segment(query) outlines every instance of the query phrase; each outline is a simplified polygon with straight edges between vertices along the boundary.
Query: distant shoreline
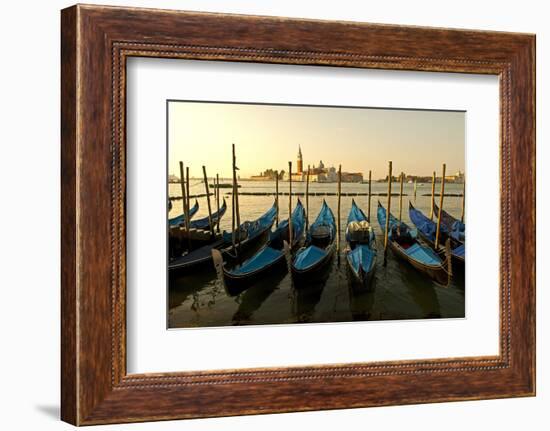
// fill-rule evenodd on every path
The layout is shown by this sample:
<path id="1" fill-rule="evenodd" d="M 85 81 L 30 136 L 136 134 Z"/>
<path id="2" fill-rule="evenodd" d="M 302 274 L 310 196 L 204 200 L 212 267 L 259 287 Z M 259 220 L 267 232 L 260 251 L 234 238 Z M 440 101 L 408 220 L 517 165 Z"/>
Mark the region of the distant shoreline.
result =
<path id="1" fill-rule="evenodd" d="M 243 179 L 238 179 L 238 183 L 245 181 L 257 183 L 268 182 L 275 182 L 275 179 L 254 179 L 247 178 Z M 337 181 L 310 181 L 310 184 L 337 184 Z M 342 181 L 342 184 L 363 184 L 368 185 L 368 181 Z M 232 184 L 229 178 L 228 182 L 220 183 L 220 188 L 232 188 Z M 457 184 L 462 185 L 465 183 L 446 179 L 445 184 Z M 377 180 L 372 180 L 372 184 L 379 183 L 387 184 L 387 179 L 379 179 Z M 431 184 L 431 180 L 429 181 L 421 181 L 417 182 L 418 186 L 427 184 Z M 180 181 L 172 180 L 168 180 L 168 184 L 180 184 Z M 306 183 L 306 181 L 300 180 L 293 180 L 292 183 Z M 202 178 L 191 178 L 191 180 L 204 182 Z M 279 183 L 287 183 L 290 181 L 281 179 L 280 178 Z M 441 184 L 441 178 L 436 178 L 436 184 Z M 393 180 L 391 184 L 398 184 L 400 180 Z M 215 184 L 209 184 L 209 187 L 215 188 Z M 413 183 L 407 182 L 406 184 L 415 184 Z M 239 183 L 238 188 L 242 187 Z"/>
<path id="2" fill-rule="evenodd" d="M 275 196 L 276 192 L 240 192 L 238 196 Z M 334 192 L 309 192 L 309 197 L 337 196 L 338 194 Z M 352 192 L 342 192 L 341 197 L 353 197 L 368 196 L 368 193 Z M 443 197 L 462 197 L 462 193 L 445 193 Z M 189 199 L 196 198 L 206 197 L 205 193 L 202 194 L 190 195 Z M 292 192 L 292 196 L 296 196 L 300 197 L 305 196 L 305 192 Z M 380 191 L 380 193 L 371 193 L 371 196 L 380 196 L 384 197 L 388 194 Z M 173 196 L 168 199 L 174 201 L 183 199 L 181 196 Z M 279 196 L 288 196 L 290 192 L 279 192 Z M 432 195 L 431 194 L 426 193 L 418 196 L 428 197 Z M 399 193 L 392 193 L 391 197 L 399 197 Z M 435 193 L 433 197 L 439 197 L 440 193 Z M 227 192 L 226 195 L 231 195 L 233 192 Z M 406 193 L 403 193 L 403 196 L 410 196 Z M 214 196 L 214 194 L 210 192 L 210 196 Z"/>

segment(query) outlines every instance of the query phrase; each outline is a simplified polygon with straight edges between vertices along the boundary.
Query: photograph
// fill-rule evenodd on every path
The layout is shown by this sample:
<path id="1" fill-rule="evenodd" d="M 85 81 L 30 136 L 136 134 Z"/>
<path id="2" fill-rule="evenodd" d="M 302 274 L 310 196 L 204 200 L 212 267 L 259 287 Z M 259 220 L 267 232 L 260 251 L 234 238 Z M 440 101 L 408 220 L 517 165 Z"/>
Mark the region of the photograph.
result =
<path id="1" fill-rule="evenodd" d="M 453 318 L 465 318 L 465 175 L 465 112 L 390 108 L 167 100 L 168 189 L 167 212 L 168 329 L 252 325 Z"/>

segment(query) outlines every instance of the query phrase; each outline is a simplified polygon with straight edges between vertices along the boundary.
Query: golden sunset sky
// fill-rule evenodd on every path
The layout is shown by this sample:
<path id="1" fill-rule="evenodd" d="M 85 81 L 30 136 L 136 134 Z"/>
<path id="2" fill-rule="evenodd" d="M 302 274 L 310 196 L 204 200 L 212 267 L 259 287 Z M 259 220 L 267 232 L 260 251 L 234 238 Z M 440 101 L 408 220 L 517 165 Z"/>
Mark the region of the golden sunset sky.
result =
<path id="1" fill-rule="evenodd" d="M 372 168 L 374 179 L 386 177 L 388 161 L 392 159 L 394 176 L 403 170 L 406 174 L 431 176 L 432 171 L 440 172 L 442 163 L 446 162 L 448 175 L 465 169 L 465 112 L 328 107 L 290 106 L 168 101 L 168 172 L 179 177 L 179 161 L 190 167 L 191 177 L 202 177 L 202 165 L 206 166 L 209 178 L 218 173 L 223 178 L 231 177 L 231 144 L 235 143 L 240 177 L 244 179 L 267 169 L 288 170 L 288 160 L 295 166 L 298 147 L 301 146 L 305 166 L 318 164 L 321 159 L 326 167 L 342 165 L 342 171 L 367 173 Z"/>

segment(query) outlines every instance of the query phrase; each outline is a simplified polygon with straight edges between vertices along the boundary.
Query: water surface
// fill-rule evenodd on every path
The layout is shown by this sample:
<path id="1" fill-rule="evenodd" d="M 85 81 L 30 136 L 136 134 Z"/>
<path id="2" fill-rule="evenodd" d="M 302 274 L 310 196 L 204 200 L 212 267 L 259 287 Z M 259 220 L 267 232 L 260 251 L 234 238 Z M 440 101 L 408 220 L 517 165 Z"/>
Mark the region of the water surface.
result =
<path id="1" fill-rule="evenodd" d="M 389 250 L 387 264 L 383 267 L 383 234 L 376 218 L 377 199 L 387 206 L 387 196 L 371 196 L 371 220 L 376 232 L 379 253 L 373 288 L 369 291 L 358 290 L 350 283 L 345 257 L 335 258 L 325 280 L 306 287 L 294 288 L 289 273 L 279 272 L 271 274 L 237 296 L 230 296 L 218 281 L 214 270 L 202 270 L 192 275 L 175 276 L 169 273 L 168 295 L 169 299 L 168 327 L 173 328 L 205 327 L 214 326 L 332 322 L 464 317 L 465 303 L 464 274 L 456 273 L 449 287 L 439 286 L 404 262 L 396 260 Z M 413 195 L 413 184 L 404 184 L 402 219 L 411 225 L 408 215 L 408 201 L 429 216 L 431 197 L 422 194 L 431 194 L 431 183 L 418 184 L 416 200 Z M 239 199 L 241 220 L 253 220 L 261 215 L 273 204 L 274 196 L 255 196 L 241 195 Z M 341 251 L 345 248 L 345 230 L 352 199 L 368 214 L 368 196 L 345 197 L 341 199 Z M 240 181 L 240 193 L 275 193 L 275 182 Z M 326 200 L 336 216 L 337 196 L 309 196 L 309 217 L 312 222 L 321 208 L 322 200 Z M 220 189 L 221 197 L 225 197 L 228 207 L 220 225 L 221 229 L 231 230 L 231 200 L 230 189 Z M 445 196 L 444 209 L 456 217 L 460 217 L 462 198 Z M 310 193 L 336 193 L 336 183 L 310 183 Z M 343 183 L 341 193 L 368 193 L 368 184 Z M 204 186 L 199 179 L 191 179 L 190 194 L 204 194 Z M 288 196 L 279 196 L 281 220 L 288 217 Z M 198 198 L 200 208 L 194 219 L 208 215 L 206 197 Z M 461 194 L 462 184 L 446 184 L 445 194 Z M 372 183 L 372 193 L 387 193 L 387 183 Z M 181 196 L 180 184 L 169 184 L 169 196 Z M 175 201 L 169 216 L 173 217 L 181 213 L 181 200 Z M 399 218 L 399 197 L 392 197 L 392 213 Z M 293 183 L 293 192 L 301 193 L 305 192 L 305 183 Z M 288 182 L 279 182 L 279 192 L 288 192 Z M 393 183 L 392 193 L 399 193 L 399 184 Z M 211 198 L 212 209 L 216 208 L 215 200 Z M 298 197 L 293 196 L 293 208 Z M 437 184 L 436 193 L 441 185 Z"/>

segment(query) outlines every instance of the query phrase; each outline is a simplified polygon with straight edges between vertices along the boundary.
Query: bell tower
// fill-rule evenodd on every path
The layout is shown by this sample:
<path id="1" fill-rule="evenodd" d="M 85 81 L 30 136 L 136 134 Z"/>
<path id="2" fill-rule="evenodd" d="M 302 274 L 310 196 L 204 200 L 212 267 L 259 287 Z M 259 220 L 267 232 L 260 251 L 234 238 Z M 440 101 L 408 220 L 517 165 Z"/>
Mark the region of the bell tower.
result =
<path id="1" fill-rule="evenodd" d="M 301 148 L 299 145 L 299 149 L 297 157 L 297 173 L 300 174 L 303 172 L 303 160 L 302 155 Z"/>

